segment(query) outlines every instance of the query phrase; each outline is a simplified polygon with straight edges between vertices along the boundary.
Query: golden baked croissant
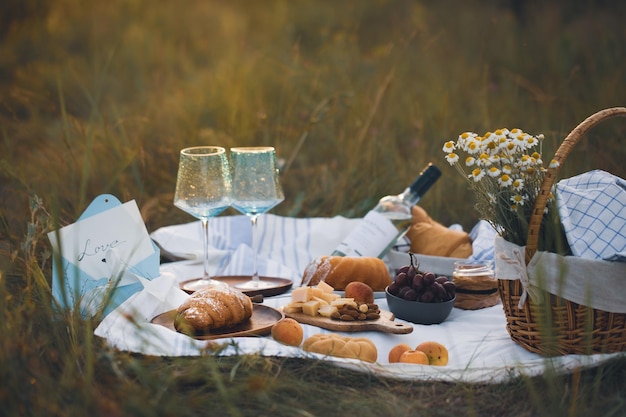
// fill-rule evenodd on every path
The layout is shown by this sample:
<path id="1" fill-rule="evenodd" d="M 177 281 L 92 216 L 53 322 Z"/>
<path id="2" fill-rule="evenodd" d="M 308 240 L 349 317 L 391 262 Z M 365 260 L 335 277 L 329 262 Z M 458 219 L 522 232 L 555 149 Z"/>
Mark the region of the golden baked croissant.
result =
<path id="1" fill-rule="evenodd" d="M 387 266 L 381 259 L 372 257 L 352 257 L 330 256 L 322 256 L 311 261 L 305 268 L 301 284 L 310 286 L 317 285 L 320 281 L 324 281 L 336 290 L 344 290 L 347 284 L 353 281 L 358 281 L 366 283 L 375 291 L 383 291 L 391 282 L 391 277 Z"/>
<path id="2" fill-rule="evenodd" d="M 310 352 L 337 357 L 358 359 L 364 361 L 372 363 L 376 362 L 378 353 L 375 344 L 369 339 L 362 337 L 355 337 L 343 336 L 333 333 L 324 334 L 320 333 L 311 336 L 304 341 L 302 345 L 303 350 Z"/>
<path id="3" fill-rule="evenodd" d="M 426 255 L 459 258 L 467 258 L 473 253 L 472 242 L 468 234 L 462 231 L 452 230 L 433 220 L 424 209 L 417 205 L 412 208 L 412 224 L 405 236 L 410 240 L 410 248 L 413 253 Z"/>
<path id="4" fill-rule="evenodd" d="M 184 302 L 178 308 L 174 324 L 176 329 L 184 333 L 191 331 L 196 333 L 220 328 L 231 327 L 244 322 L 252 316 L 252 303 L 249 297 L 236 289 L 226 285 L 206 288 L 195 292 Z"/>

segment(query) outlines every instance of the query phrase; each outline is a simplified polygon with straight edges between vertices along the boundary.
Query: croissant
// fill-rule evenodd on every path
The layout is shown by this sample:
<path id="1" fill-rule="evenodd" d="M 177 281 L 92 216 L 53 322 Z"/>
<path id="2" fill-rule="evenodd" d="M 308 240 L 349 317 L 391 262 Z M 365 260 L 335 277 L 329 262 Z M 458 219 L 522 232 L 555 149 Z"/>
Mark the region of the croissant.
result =
<path id="1" fill-rule="evenodd" d="M 319 333 L 308 338 L 304 341 L 302 346 L 303 350 L 310 352 L 337 357 L 357 359 L 372 363 L 376 362 L 378 354 L 376 346 L 371 340 L 363 337 L 354 337 L 344 336 L 334 333 L 323 334 Z"/>
<path id="2" fill-rule="evenodd" d="M 454 230 L 446 227 L 432 219 L 424 209 L 417 205 L 412 208 L 413 217 L 411 226 L 407 232 L 406 236 L 410 241 L 410 246 L 411 252 L 418 254 L 436 256 L 459 258 L 467 258 L 473 253 L 472 240 L 466 232 Z"/>
<path id="3" fill-rule="evenodd" d="M 311 261 L 305 268 L 302 280 L 302 284 L 312 286 L 324 281 L 330 285 L 336 290 L 344 290 L 348 283 L 354 281 L 358 281 L 366 283 L 375 291 L 384 291 L 385 287 L 391 283 L 391 276 L 388 268 L 382 259 L 371 257 L 352 257 L 330 256 L 322 256 Z"/>
<path id="4" fill-rule="evenodd" d="M 252 315 L 252 303 L 249 297 L 241 292 L 229 286 L 218 286 L 203 289 L 195 292 L 184 302 L 178 308 L 174 324 L 176 329 L 184 333 L 199 333 L 234 326 L 249 320 Z"/>

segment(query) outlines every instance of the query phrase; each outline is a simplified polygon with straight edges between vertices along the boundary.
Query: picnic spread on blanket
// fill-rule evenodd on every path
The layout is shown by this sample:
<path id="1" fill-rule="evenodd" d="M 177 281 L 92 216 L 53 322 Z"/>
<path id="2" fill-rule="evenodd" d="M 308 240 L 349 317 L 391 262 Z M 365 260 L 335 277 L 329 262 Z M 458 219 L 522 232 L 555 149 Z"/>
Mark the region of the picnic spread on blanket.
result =
<path id="1" fill-rule="evenodd" d="M 505 240 L 489 221 L 481 220 L 468 232 L 459 225 L 443 226 L 434 215 L 412 203 L 406 234 L 379 250 L 381 257 L 337 255 L 336 250 L 367 221 L 363 218 L 329 217 L 300 218 L 272 215 L 226 215 L 160 228 L 148 234 L 134 200 L 123 204 L 112 195 L 97 196 L 77 222 L 49 235 L 55 251 L 64 255 L 54 258 L 53 295 L 60 308 L 79 308 L 82 315 L 104 314 L 94 333 L 115 349 L 155 356 L 256 355 L 321 359 L 343 367 L 399 379 L 481 382 L 502 382 L 516 377 L 566 372 L 597 365 L 626 353 L 626 181 L 605 171 L 594 170 L 552 184 L 546 179 L 548 190 L 556 190 L 556 205 L 571 254 L 566 256 L 537 249 L 531 238 L 526 245 Z M 550 314 L 549 335 L 544 335 L 537 317 L 547 310 Z M 257 275 L 264 285 L 250 286 L 249 278 Z M 537 203 L 543 215 L 547 197 Z M 412 305 L 427 309 L 417 314 Z M 452 145 L 446 151 L 454 159 Z"/>

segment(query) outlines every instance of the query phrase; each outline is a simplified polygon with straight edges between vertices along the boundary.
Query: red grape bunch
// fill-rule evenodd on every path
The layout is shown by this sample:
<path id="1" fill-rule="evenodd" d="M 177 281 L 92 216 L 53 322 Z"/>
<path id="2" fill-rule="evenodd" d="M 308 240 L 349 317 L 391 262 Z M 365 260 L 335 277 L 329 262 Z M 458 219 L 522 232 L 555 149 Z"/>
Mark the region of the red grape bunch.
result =
<path id="1" fill-rule="evenodd" d="M 394 280 L 388 287 L 389 293 L 400 298 L 410 301 L 417 301 L 427 303 L 435 303 L 449 301 L 455 298 L 455 284 L 445 276 L 437 276 L 434 272 L 419 271 L 419 264 L 414 266 L 414 258 L 412 252 L 410 255 L 411 263 L 398 269 Z"/>

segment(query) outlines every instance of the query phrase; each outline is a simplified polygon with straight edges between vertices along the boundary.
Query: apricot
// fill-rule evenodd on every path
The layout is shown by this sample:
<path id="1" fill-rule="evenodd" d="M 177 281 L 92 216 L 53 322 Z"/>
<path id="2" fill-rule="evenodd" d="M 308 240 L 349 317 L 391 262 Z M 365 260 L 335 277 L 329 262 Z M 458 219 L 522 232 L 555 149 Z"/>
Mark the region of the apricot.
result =
<path id="1" fill-rule="evenodd" d="M 400 343 L 391 348 L 388 355 L 388 362 L 391 363 L 395 363 L 399 362 L 400 357 L 404 352 L 409 350 L 413 350 L 411 346 L 405 343 Z"/>
<path id="2" fill-rule="evenodd" d="M 399 362 L 406 363 L 411 363 L 418 364 L 429 365 L 429 359 L 427 355 L 423 352 L 419 350 L 407 350 L 400 355 Z"/>
<path id="3" fill-rule="evenodd" d="M 372 304 L 374 301 L 374 293 L 372 289 L 369 285 L 359 281 L 352 281 L 347 284 L 345 288 L 345 298 L 353 298 L 357 302 Z"/>
<path id="4" fill-rule="evenodd" d="M 423 352 L 427 355 L 430 365 L 443 366 L 447 365 L 449 358 L 449 354 L 447 348 L 443 344 L 433 341 L 427 341 L 419 344 L 415 349 Z"/>
<path id="5" fill-rule="evenodd" d="M 304 337 L 304 332 L 300 323 L 294 319 L 290 318 L 282 318 L 273 325 L 271 329 L 271 334 L 274 340 L 287 345 L 299 347 L 302 342 Z"/>

